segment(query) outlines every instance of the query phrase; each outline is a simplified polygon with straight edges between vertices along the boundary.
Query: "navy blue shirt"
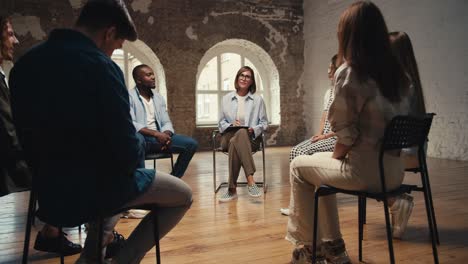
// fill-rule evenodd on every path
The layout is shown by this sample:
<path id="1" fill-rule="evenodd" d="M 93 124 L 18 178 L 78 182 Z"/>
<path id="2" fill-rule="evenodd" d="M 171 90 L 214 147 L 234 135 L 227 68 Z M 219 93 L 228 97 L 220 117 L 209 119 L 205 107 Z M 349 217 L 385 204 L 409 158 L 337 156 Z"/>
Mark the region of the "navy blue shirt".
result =
<path id="1" fill-rule="evenodd" d="M 147 188 L 154 178 L 154 170 L 136 169 L 143 152 L 143 143 L 138 141 L 129 111 L 129 95 L 124 82 L 123 74 L 117 65 L 95 45 L 93 41 L 78 31 L 66 29 L 59 29 L 53 31 L 45 42 L 33 48 L 18 60 L 10 74 L 10 81 L 13 114 L 20 138 L 31 160 L 34 172 L 33 181 L 34 188 L 38 191 L 39 207 L 44 221 L 50 224 L 71 226 L 88 221 L 99 214 L 109 213 L 136 197 Z"/>

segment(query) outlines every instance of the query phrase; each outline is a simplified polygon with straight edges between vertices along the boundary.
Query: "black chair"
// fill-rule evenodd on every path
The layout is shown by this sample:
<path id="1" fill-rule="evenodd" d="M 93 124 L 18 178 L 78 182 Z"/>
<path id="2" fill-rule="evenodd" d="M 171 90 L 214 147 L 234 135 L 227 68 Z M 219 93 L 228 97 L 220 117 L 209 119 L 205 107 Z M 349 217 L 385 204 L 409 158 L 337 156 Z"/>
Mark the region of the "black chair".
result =
<path id="1" fill-rule="evenodd" d="M 383 156 L 386 151 L 394 151 L 417 146 L 419 150 L 420 164 L 424 164 L 425 175 L 427 176 L 427 169 L 425 166 L 425 155 L 423 150 L 423 146 L 427 138 L 434 114 L 427 114 L 422 117 L 401 116 L 397 116 L 387 125 L 379 153 L 379 166 L 382 192 L 376 193 L 372 193 L 364 191 L 354 191 L 337 188 L 327 185 L 320 186 L 316 191 L 314 205 L 314 231 L 312 259 L 313 264 L 316 260 L 316 250 L 318 219 L 318 202 L 320 197 L 340 193 L 358 196 L 358 212 L 359 234 L 359 261 L 362 261 L 362 251 L 363 227 L 365 216 L 365 209 L 366 199 L 369 198 L 384 202 L 384 209 L 388 246 L 391 264 L 395 263 L 391 227 L 387 198 L 396 196 L 413 191 L 422 191 L 424 192 L 429 229 L 431 238 L 434 263 L 438 263 L 437 245 L 435 231 L 435 223 L 433 220 L 433 211 L 429 206 L 429 192 L 421 190 L 422 188 L 428 189 L 428 181 L 427 177 L 422 177 L 423 188 L 415 185 L 409 185 L 403 184 L 395 190 L 387 191 L 385 183 Z"/>
<path id="2" fill-rule="evenodd" d="M 419 173 L 421 177 L 421 186 L 417 189 L 413 191 L 422 191 L 424 195 L 429 197 L 425 206 L 430 208 L 432 222 L 434 227 L 435 235 L 437 244 L 440 245 L 439 235 L 436 220 L 435 211 L 433 205 L 432 193 L 431 191 L 429 178 L 426 159 L 426 155 L 425 148 L 418 148 L 417 160 L 417 164 L 413 164 L 413 166 L 405 168 L 405 171 L 408 172 Z M 363 217 L 363 224 L 366 224 L 366 201 L 364 198 L 363 203 L 362 211 Z M 428 142 L 428 140 L 425 141 Z"/>
<path id="3" fill-rule="evenodd" d="M 153 153 L 147 154 L 145 156 L 145 160 L 153 160 L 153 167 L 155 170 L 156 166 L 156 160 L 159 159 L 170 158 L 171 160 L 171 168 L 173 171 L 174 167 L 173 156 L 172 152 L 161 152 L 157 153 Z"/>
<path id="4" fill-rule="evenodd" d="M 424 147 L 418 147 L 418 166 L 411 168 L 406 168 L 405 171 L 415 173 L 419 173 L 421 177 L 421 186 L 415 191 L 422 191 L 426 198 L 427 195 L 428 199 L 425 199 L 426 203 L 426 208 L 428 207 L 430 208 L 431 218 L 435 233 L 436 240 L 437 244 L 440 244 L 439 236 L 438 231 L 433 203 L 432 195 L 429 178 L 426 160 L 426 153 Z"/>
<path id="5" fill-rule="evenodd" d="M 23 249 L 22 264 L 26 264 L 28 259 L 29 252 L 29 248 L 31 233 L 31 228 L 34 224 L 35 220 L 34 222 L 35 217 L 39 218 L 41 221 L 41 214 L 36 211 L 37 199 L 37 194 L 33 187 L 32 189 L 31 187 L 27 216 L 26 225 L 25 237 Z M 69 226 L 58 226 L 59 232 L 61 235 L 63 232 L 63 227 L 71 227 Z M 62 264 L 64 263 L 64 258 L 63 254 L 60 254 L 60 260 Z M 63 245 L 63 241 L 59 241 L 59 245 Z M 79 232 L 81 232 L 81 223 L 79 226 Z M 61 238 L 65 238 L 62 235 Z"/>
<path id="6" fill-rule="evenodd" d="M 35 210 L 35 206 L 37 203 L 37 194 L 32 187 L 30 194 L 26 225 L 26 229 L 25 236 L 22 260 L 22 264 L 27 264 L 31 232 L 31 228 L 33 224 L 33 219 L 37 216 L 40 220 L 41 218 L 40 214 L 36 214 Z M 98 260 L 102 260 L 102 251 L 99 245 L 102 245 L 103 237 L 103 220 L 107 217 L 103 215 L 98 216 L 96 221 L 99 232 L 98 236 L 97 251 Z M 161 264 L 160 251 L 159 234 L 157 218 L 155 213 L 153 214 L 154 220 L 154 240 L 156 249 L 156 263 Z M 118 210 L 108 215 L 115 215 L 132 209 L 153 210 L 153 212 L 157 212 L 157 207 L 154 205 L 142 205 L 134 207 L 118 209 Z M 64 255 L 60 253 L 60 263 L 64 264 Z M 69 227 L 67 226 L 58 226 L 59 233 L 63 233 L 63 227 Z M 62 245 L 64 241 L 60 241 L 60 245 Z"/>
<path id="7" fill-rule="evenodd" d="M 228 155 L 228 153 L 222 150 L 222 148 L 217 145 L 217 139 L 220 134 L 219 130 L 214 130 L 212 133 L 212 137 L 213 159 L 213 184 L 214 192 L 216 193 L 223 187 L 228 187 L 229 183 L 225 181 L 217 185 L 216 170 L 216 152 L 221 152 L 226 155 Z M 266 172 L 265 166 L 266 168 L 265 161 L 265 136 L 263 131 L 261 135 L 262 139 L 260 143 L 259 149 L 252 152 L 252 155 L 258 151 L 262 151 L 263 171 L 263 178 L 262 182 L 257 182 L 256 184 L 261 187 L 263 187 L 264 193 L 268 192 L 267 191 Z M 243 186 L 247 185 L 247 182 L 243 181 L 237 183 L 238 185 Z"/>
<path id="8" fill-rule="evenodd" d="M 119 209 L 110 215 L 115 215 L 133 209 L 149 210 L 152 211 L 153 215 L 154 230 L 153 234 L 154 238 L 156 254 L 156 263 L 159 264 L 161 263 L 160 250 L 159 233 L 158 220 L 156 216 L 157 209 L 158 209 L 156 205 L 152 204 L 142 205 Z M 99 245 L 102 245 L 103 237 L 103 221 L 107 216 L 99 216 L 97 220 L 97 226 L 99 231 L 97 247 L 97 253 L 98 259 L 102 261 L 102 251 Z"/>

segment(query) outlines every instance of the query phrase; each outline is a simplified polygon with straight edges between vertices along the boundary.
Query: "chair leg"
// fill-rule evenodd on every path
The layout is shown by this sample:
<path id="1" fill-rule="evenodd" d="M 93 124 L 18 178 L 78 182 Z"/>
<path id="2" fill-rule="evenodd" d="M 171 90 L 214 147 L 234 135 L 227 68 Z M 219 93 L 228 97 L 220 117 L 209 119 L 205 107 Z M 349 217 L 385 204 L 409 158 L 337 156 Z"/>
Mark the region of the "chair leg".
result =
<path id="1" fill-rule="evenodd" d="M 36 196 L 35 192 L 31 189 L 30 194 L 28 209 L 26 224 L 25 238 L 23 251 L 22 264 L 27 264 L 29 250 L 29 246 L 31 231 L 31 227 L 33 223 L 34 214 L 35 212 Z"/>
<path id="2" fill-rule="evenodd" d="M 216 172 L 216 151 L 214 147 L 213 149 L 213 189 L 215 194 L 217 193 L 217 189 Z"/>
<path id="3" fill-rule="evenodd" d="M 384 209 L 386 225 L 387 236 L 389 253 L 390 257 L 390 263 L 393 264 L 395 263 L 394 253 L 392 235 L 391 226 L 387 199 L 385 198 L 383 201 L 384 205 Z"/>
<path id="4" fill-rule="evenodd" d="M 63 234 L 63 230 L 61 226 L 59 228 L 59 233 L 60 239 L 58 240 L 60 253 L 59 252 L 60 256 L 60 263 L 63 264 L 64 264 L 64 253 L 63 255 L 64 249 L 63 251 L 62 244 L 63 246 L 65 241 L 65 237 L 61 234 Z"/>
<path id="5" fill-rule="evenodd" d="M 366 197 L 363 197 L 362 204 L 362 212 L 363 222 L 361 223 L 366 224 L 366 219 L 367 205 L 367 201 Z"/>
<path id="6" fill-rule="evenodd" d="M 171 158 L 170 156 L 171 162 L 171 169 L 173 172 L 174 168 L 174 163 L 173 159 L 173 155 L 171 152 Z"/>
<path id="7" fill-rule="evenodd" d="M 35 225 L 35 213 L 37 209 L 37 198 L 35 198 L 35 201 L 33 205 L 31 206 L 33 206 L 32 213 L 33 211 L 33 216 L 31 220 L 32 221 L 32 225 Z"/>
<path id="8" fill-rule="evenodd" d="M 266 173 L 265 154 L 265 150 L 264 146 L 265 146 L 263 142 L 262 145 L 262 153 L 263 169 L 263 189 L 265 194 L 267 191 Z"/>
<path id="9" fill-rule="evenodd" d="M 314 220 L 313 235 L 312 254 L 312 263 L 316 263 L 317 240 L 318 222 L 318 200 L 320 196 L 319 195 L 319 190 L 317 190 L 314 195 L 315 196 L 314 203 Z"/>
<path id="10" fill-rule="evenodd" d="M 103 219 L 102 217 L 98 217 L 98 219 L 96 225 L 98 236 L 96 248 L 97 251 L 96 254 L 98 261 L 98 263 L 102 263 L 103 261 L 102 247 L 103 241 Z"/>
<path id="11" fill-rule="evenodd" d="M 422 176 L 423 186 L 423 190 L 426 208 L 426 210 L 428 221 L 429 230 L 432 244 L 432 249 L 433 253 L 434 263 L 438 264 L 439 262 L 438 257 L 437 246 L 438 240 L 437 227 L 435 221 L 435 217 L 431 201 L 430 189 L 429 184 L 429 180 L 427 176 L 427 174 L 425 174 L 426 177 Z M 427 173 L 425 166 L 423 166 L 423 173 Z"/>
<path id="12" fill-rule="evenodd" d="M 359 261 L 362 262 L 362 251 L 363 231 L 363 227 L 365 219 L 365 214 L 366 198 L 364 197 L 359 196 L 358 199 L 358 223 L 359 235 L 358 233 L 359 239 L 358 247 L 359 255 Z"/>
<path id="13" fill-rule="evenodd" d="M 425 193 L 427 193 L 429 205 L 427 202 L 425 207 L 429 206 L 431 215 L 431 222 L 434 229 L 436 241 L 439 246 L 441 244 L 440 243 L 438 231 L 435 214 L 433 203 L 432 194 L 430 184 L 426 162 L 425 161 L 422 163 L 421 180 L 423 183 L 423 188 Z"/>
<path id="14" fill-rule="evenodd" d="M 159 264 L 161 263 L 160 254 L 160 241 L 159 230 L 158 219 L 156 215 L 157 209 L 158 208 L 154 208 L 152 213 L 153 213 L 154 232 L 154 239 L 156 251 L 156 263 Z"/>

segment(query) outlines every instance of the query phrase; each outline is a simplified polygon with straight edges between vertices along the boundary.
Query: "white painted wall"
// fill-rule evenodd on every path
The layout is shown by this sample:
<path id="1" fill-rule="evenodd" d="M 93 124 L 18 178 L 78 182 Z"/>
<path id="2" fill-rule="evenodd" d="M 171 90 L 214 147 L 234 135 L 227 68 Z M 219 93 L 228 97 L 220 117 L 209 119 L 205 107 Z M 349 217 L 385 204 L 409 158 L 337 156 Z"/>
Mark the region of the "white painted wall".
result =
<path id="1" fill-rule="evenodd" d="M 386 20 L 389 31 L 404 31 L 408 33 L 412 40 L 419 68 L 428 111 L 437 113 L 431 129 L 428 155 L 434 157 L 464 160 L 468 160 L 468 69 L 465 65 L 468 60 L 468 32 L 466 28 L 468 24 L 468 0 L 374 0 L 375 4 L 379 6 Z M 337 42 L 336 33 L 339 16 L 353 1 L 347 0 L 304 0 L 304 19 L 305 57 L 304 72 L 302 82 L 305 92 L 304 99 L 304 119 L 307 125 L 308 137 L 318 130 L 323 97 L 328 84 L 326 72 L 329 58 L 337 52 Z"/>

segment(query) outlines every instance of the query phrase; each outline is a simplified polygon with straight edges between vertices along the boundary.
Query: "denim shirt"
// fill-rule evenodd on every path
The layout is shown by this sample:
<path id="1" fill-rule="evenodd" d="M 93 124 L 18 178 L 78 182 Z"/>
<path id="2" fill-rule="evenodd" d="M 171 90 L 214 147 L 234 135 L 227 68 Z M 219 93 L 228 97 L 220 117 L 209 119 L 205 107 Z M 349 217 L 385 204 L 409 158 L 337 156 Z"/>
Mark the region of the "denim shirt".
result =
<path id="1" fill-rule="evenodd" d="M 254 129 L 254 138 L 257 138 L 264 131 L 268 128 L 268 120 L 267 116 L 264 102 L 262 97 L 249 92 L 246 99 L 245 106 L 245 125 Z M 230 126 L 234 124 L 236 119 L 238 103 L 235 90 L 222 98 L 220 117 L 218 124 L 219 131 L 222 133 Z"/>
<path id="2" fill-rule="evenodd" d="M 129 91 L 130 101 L 130 112 L 135 129 L 139 131 L 143 128 L 147 127 L 147 122 L 146 111 L 144 105 L 144 103 L 141 98 L 138 89 L 135 87 Z M 166 104 L 164 98 L 160 94 L 153 90 L 153 103 L 155 110 L 155 117 L 157 125 L 160 128 L 161 132 L 168 130 L 174 133 L 174 129 L 166 108 Z"/>

